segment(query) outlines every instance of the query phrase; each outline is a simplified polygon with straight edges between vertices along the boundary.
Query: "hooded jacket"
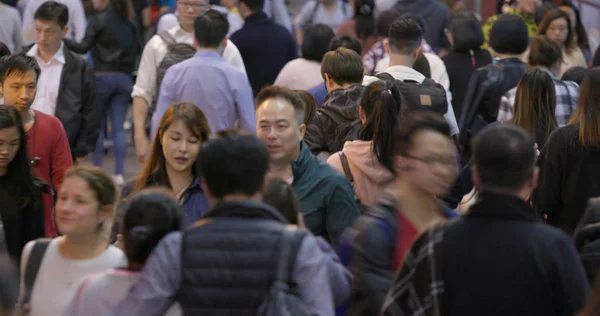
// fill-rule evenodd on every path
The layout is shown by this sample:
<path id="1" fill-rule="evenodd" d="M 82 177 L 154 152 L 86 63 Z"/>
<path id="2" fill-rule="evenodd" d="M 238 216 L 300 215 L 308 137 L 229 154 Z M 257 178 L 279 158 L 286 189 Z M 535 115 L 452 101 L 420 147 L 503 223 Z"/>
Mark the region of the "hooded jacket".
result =
<path id="1" fill-rule="evenodd" d="M 350 171 L 354 179 L 354 190 L 356 195 L 360 200 L 362 204 L 371 205 L 379 201 L 385 194 L 385 188 L 393 182 L 394 175 L 379 162 L 372 150 L 372 141 L 368 141 L 354 140 L 356 141 L 346 142 L 342 151 L 347 158 Z M 339 154 L 334 154 L 326 161 L 333 167 L 342 173 L 344 172 Z"/>

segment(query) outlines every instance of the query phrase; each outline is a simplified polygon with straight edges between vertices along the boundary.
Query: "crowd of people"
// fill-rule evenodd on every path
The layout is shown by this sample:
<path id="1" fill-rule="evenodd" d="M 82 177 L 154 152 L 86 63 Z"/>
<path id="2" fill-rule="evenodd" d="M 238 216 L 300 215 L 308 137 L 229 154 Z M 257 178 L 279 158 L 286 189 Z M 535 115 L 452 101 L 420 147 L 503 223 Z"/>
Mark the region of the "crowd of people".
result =
<path id="1" fill-rule="evenodd" d="M 93 11 L 86 17 L 81 0 L 22 0 L 0 8 L 0 315 L 64 316 L 85 315 L 366 315 L 600 315 L 600 199 L 600 91 L 600 54 L 587 34 L 576 6 L 568 0 L 555 4 L 538 0 L 520 0 L 485 20 L 458 5 L 452 12 L 443 1 L 312 0 L 300 3 L 271 0 L 208 1 L 204 0 L 163 1 L 151 24 L 138 3 L 127 0 L 93 0 Z M 124 179 L 129 105 L 136 156 L 142 170 L 132 179 Z M 102 170 L 106 139 L 112 139 L 115 164 L 112 175 Z M 91 154 L 93 166 L 83 162 Z"/>

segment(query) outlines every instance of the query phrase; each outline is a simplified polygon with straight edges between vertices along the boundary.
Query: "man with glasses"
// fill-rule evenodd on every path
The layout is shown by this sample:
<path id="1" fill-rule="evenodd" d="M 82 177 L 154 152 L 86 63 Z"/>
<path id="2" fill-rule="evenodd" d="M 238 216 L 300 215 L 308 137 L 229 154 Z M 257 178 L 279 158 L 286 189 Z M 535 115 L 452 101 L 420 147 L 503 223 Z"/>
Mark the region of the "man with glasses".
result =
<path id="1" fill-rule="evenodd" d="M 164 41 L 165 35 L 170 37 L 176 43 L 183 43 L 191 46 L 194 42 L 194 19 L 209 10 L 210 6 L 206 0 L 181 0 L 177 2 L 176 8 L 179 18 L 179 25 L 170 29 L 164 34 L 156 35 L 149 40 L 145 47 L 141 58 L 136 81 L 132 91 L 133 105 L 134 133 L 136 150 L 138 161 L 143 162 L 150 149 L 146 126 L 146 122 L 151 106 L 155 104 L 160 88 L 159 80 L 160 70 L 161 63 L 165 57 L 177 59 L 179 52 L 173 50 L 174 46 Z M 245 69 L 242 58 L 236 46 L 228 40 L 222 54 L 225 61 L 231 64 L 244 73 Z"/>

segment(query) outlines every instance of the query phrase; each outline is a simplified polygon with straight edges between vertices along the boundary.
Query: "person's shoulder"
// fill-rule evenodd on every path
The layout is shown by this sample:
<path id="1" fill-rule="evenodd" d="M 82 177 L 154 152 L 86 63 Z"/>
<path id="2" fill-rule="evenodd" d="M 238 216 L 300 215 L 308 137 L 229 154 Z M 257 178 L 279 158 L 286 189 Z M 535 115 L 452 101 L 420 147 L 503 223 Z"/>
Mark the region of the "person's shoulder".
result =
<path id="1" fill-rule="evenodd" d="M 105 253 L 105 258 L 110 265 L 110 266 L 115 267 L 121 267 L 126 265 L 127 264 L 127 260 L 125 255 L 123 251 L 119 248 L 115 246 L 111 245 L 110 245 L 107 249 Z"/>
<path id="2" fill-rule="evenodd" d="M 57 128 L 63 128 L 63 124 L 62 123 L 57 117 L 43 113 L 44 112 L 35 111 L 35 115 L 38 117 L 39 123 L 39 124 L 46 127 Z"/>
<path id="3" fill-rule="evenodd" d="M 7 5 L 0 5 L 0 10 L 3 11 L 7 11 L 10 15 L 11 16 L 15 17 L 19 17 L 20 14 L 18 10 L 15 8 L 11 6 Z"/>

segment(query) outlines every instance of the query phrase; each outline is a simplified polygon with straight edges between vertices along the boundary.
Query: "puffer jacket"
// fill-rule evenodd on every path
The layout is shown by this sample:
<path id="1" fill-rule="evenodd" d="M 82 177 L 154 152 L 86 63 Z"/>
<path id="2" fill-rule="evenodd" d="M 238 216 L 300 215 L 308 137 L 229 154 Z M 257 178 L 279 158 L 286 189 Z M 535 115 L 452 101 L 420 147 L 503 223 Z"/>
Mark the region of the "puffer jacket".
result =
<path id="1" fill-rule="evenodd" d="M 326 97 L 322 108 L 317 111 L 308 125 L 304 139 L 305 143 L 311 152 L 316 155 L 324 152 L 330 154 L 340 151 L 343 147 L 343 143 L 336 141 L 336 135 L 339 134 L 339 128 L 340 122 L 333 119 L 328 113 L 336 115 L 340 120 L 344 119 L 358 127 L 360 124 L 358 112 L 358 107 L 365 87 L 359 84 L 354 84 L 345 89 L 337 89 L 329 92 Z M 350 137 L 349 141 L 357 137 Z M 356 132 L 358 128 L 352 128 Z"/>

